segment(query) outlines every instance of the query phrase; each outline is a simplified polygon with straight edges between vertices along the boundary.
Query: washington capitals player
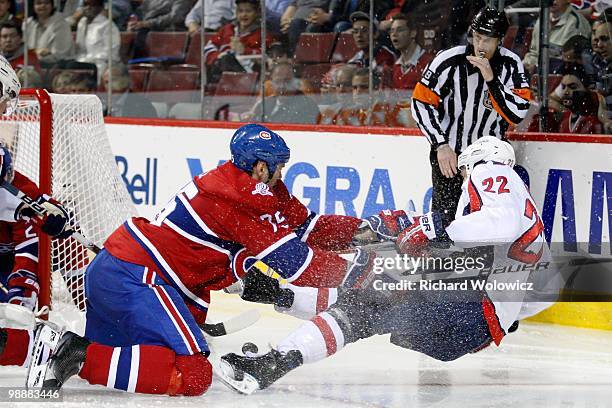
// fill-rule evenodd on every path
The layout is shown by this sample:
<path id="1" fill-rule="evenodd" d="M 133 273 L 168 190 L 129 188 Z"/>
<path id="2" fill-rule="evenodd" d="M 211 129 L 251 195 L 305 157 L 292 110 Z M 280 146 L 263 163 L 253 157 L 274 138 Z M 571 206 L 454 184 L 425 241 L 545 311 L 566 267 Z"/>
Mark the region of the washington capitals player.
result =
<path id="1" fill-rule="evenodd" d="M 135 392 L 177 395 L 201 395 L 210 386 L 212 378 L 208 346 L 197 324 L 204 323 L 210 300 L 210 291 L 225 288 L 244 276 L 247 270 L 258 260 L 271 267 L 291 284 L 318 287 L 357 286 L 372 274 L 368 254 L 363 252 L 353 264 L 332 251 L 349 246 L 362 220 L 353 217 L 332 215 L 320 216 L 312 213 L 288 192 L 280 176 L 290 154 L 289 148 L 278 134 L 260 125 L 249 124 L 237 129 L 230 143 L 231 160 L 211 171 L 194 177 L 152 221 L 141 218 L 132 218 L 114 232 L 104 244 L 104 249 L 89 266 L 86 272 L 87 322 L 84 338 L 68 332 L 62 337 L 49 364 L 44 387 L 59 387 L 74 373 L 94 384 Z"/>
<path id="2" fill-rule="evenodd" d="M 523 290 L 515 290 L 511 294 L 473 288 L 469 285 L 467 290 L 410 291 L 398 294 L 370 289 L 344 291 L 334 305 L 298 328 L 278 344 L 276 349 L 260 356 L 228 354 L 221 358 L 222 377 L 228 385 L 246 394 L 267 387 L 290 371 L 305 363 L 316 362 L 333 354 L 348 344 L 373 335 L 391 333 L 391 343 L 420 352 L 442 361 L 449 361 L 479 350 L 494 342 L 498 346 L 515 321 L 532 315 L 549 306 L 556 295 L 562 282 L 552 269 L 535 273 L 518 269 L 513 274 L 489 275 L 489 279 L 504 279 L 511 275 L 512 280 L 536 283 L 538 293 L 552 294 L 546 301 Z M 434 212 L 415 218 L 412 224 L 398 235 L 396 242 L 399 252 L 416 255 L 434 245 L 451 244 L 465 248 L 489 243 L 494 244 L 496 265 L 510 263 L 523 265 L 544 264 L 549 258 L 548 248 L 543 237 L 543 226 L 533 200 L 521 179 L 512 168 L 515 161 L 514 151 L 508 143 L 493 137 L 483 137 L 466 149 L 459 157 L 459 166 L 465 179 L 461 198 L 454 221 L 445 228 L 440 224 L 441 217 Z"/>

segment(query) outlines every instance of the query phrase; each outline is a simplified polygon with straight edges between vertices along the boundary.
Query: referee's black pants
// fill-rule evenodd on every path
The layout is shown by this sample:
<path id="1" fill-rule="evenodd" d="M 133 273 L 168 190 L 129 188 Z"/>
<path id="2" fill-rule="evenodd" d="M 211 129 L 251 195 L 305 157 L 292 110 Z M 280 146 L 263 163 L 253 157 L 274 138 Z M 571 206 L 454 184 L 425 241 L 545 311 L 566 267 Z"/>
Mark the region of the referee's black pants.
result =
<path id="1" fill-rule="evenodd" d="M 430 161 L 432 169 L 432 184 L 433 188 L 432 201 L 432 211 L 436 211 L 442 214 L 445 224 L 454 220 L 457 207 L 462 190 L 461 189 L 463 179 L 458 171 L 454 178 L 448 178 L 443 175 L 440 170 L 436 152 L 433 148 L 430 153 Z"/>

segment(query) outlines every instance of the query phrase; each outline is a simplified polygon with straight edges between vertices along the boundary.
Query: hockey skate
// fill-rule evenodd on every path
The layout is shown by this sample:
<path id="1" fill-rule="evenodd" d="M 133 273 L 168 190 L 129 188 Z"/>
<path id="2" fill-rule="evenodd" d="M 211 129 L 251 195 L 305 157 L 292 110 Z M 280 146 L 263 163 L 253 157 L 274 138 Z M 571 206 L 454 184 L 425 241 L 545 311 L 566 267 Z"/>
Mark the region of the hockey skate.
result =
<path id="1" fill-rule="evenodd" d="M 37 328 L 36 335 L 27 376 L 26 388 L 60 389 L 65 381 L 79 372 L 85 360 L 86 351 L 90 341 L 71 332 L 64 332 L 56 326 L 44 323 Z"/>
<path id="2" fill-rule="evenodd" d="M 265 389 L 289 372 L 302 364 L 302 355 L 297 351 L 291 351 L 286 354 L 282 354 L 278 351 L 273 349 L 269 352 L 262 355 L 256 355 L 252 352 L 247 352 L 242 356 L 234 353 L 230 353 L 222 356 L 219 366 L 218 374 L 222 382 L 239 393 L 248 395 L 258 390 Z"/>

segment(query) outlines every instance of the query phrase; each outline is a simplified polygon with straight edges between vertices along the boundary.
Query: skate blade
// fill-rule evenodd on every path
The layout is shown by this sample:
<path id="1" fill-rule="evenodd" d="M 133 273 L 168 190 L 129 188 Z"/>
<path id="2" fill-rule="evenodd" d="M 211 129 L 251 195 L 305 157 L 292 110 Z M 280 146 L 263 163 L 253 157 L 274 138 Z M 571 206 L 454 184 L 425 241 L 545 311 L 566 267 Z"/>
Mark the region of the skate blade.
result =
<path id="1" fill-rule="evenodd" d="M 56 326 L 44 325 L 37 331 L 30 359 L 30 363 L 28 368 L 26 380 L 26 388 L 42 388 L 45 380 L 46 374 L 51 357 L 62 335 L 62 330 L 58 331 Z"/>
<path id="2" fill-rule="evenodd" d="M 223 360 L 219 363 L 219 367 L 215 371 L 220 380 L 231 389 L 243 395 L 249 395 L 260 389 L 259 385 L 256 379 L 250 375 L 246 373 L 243 374 L 243 380 L 238 380 L 234 379 L 234 371 L 232 366 Z"/>

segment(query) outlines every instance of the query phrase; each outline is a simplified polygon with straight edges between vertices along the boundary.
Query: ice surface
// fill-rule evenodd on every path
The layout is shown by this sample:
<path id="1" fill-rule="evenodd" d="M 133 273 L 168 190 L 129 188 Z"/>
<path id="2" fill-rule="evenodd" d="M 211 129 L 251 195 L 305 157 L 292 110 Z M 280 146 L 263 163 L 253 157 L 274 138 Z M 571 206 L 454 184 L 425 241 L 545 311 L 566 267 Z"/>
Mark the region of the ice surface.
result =
<path id="1" fill-rule="evenodd" d="M 78 378 L 72 379 L 64 387 L 64 403 L 0 403 L 0 407 L 116 407 L 120 406 L 144 408 L 202 407 L 281 407 L 285 408 L 310 407 L 326 408 L 347 407 L 520 407 L 612 407 L 612 332 L 522 322 L 518 331 L 505 338 L 499 348 L 493 347 L 450 363 L 442 363 L 425 356 L 390 345 L 387 336 L 380 336 L 351 345 L 335 356 L 321 362 L 299 368 L 268 389 L 249 396 L 237 395 L 217 381 L 203 397 L 174 397 L 131 394 L 90 385 Z M 218 321 L 234 316 L 241 310 L 256 308 L 262 312 L 261 321 L 241 332 L 212 340 L 213 362 L 228 351 L 239 352 L 244 341 L 253 341 L 264 351 L 269 343 L 278 341 L 293 328 L 300 324 L 300 320 L 276 314 L 271 307 L 250 304 L 226 296 L 214 298 L 211 307 L 211 320 Z M 0 367 L 0 386 L 22 386 L 25 369 Z"/>

